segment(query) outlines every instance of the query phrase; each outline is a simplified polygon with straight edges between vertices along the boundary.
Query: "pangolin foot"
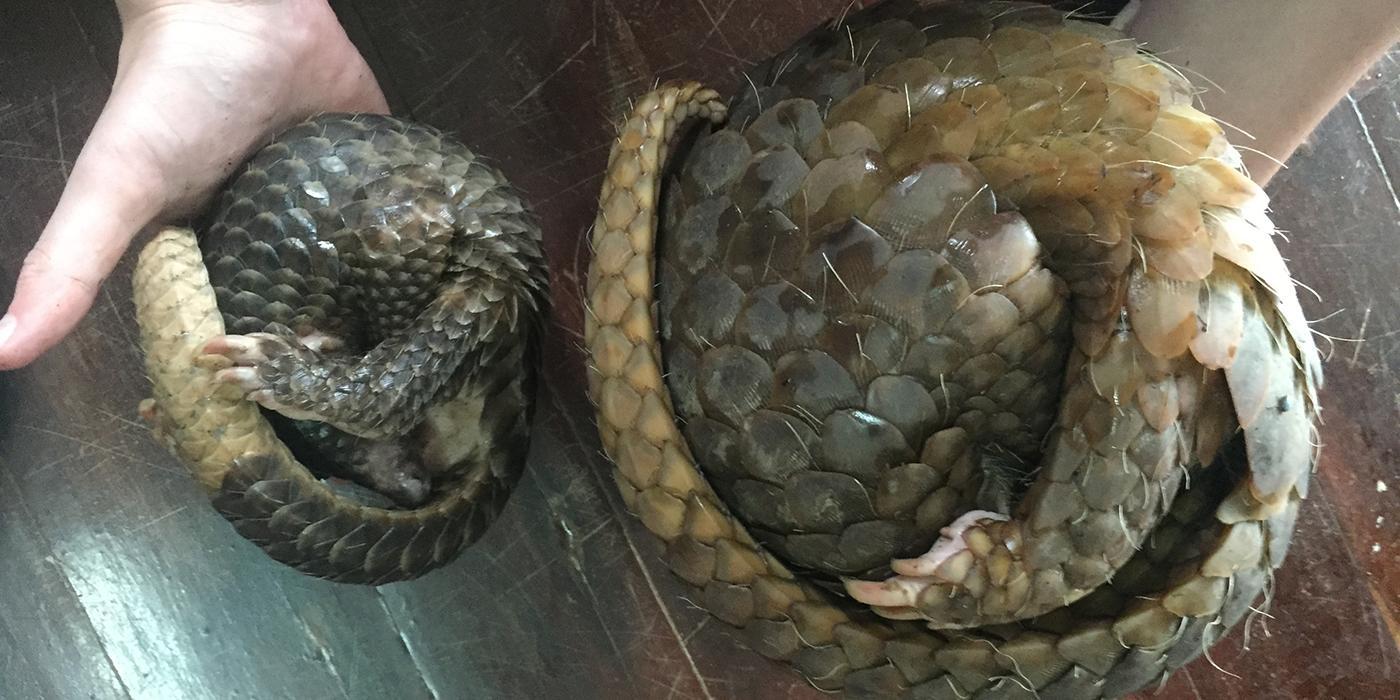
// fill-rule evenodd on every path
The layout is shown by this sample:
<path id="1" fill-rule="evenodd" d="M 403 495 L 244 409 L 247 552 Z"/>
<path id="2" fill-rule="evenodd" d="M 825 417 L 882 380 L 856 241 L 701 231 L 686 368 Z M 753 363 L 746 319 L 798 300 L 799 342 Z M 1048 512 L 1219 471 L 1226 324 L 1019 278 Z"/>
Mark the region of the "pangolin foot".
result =
<path id="1" fill-rule="evenodd" d="M 917 611 L 919 598 L 930 587 L 960 584 L 971 563 L 968 557 L 954 557 L 970 548 L 964 534 L 971 528 L 983 523 L 1008 520 L 1007 516 L 990 511 L 974 510 L 966 513 L 940 530 L 940 537 L 926 553 L 915 559 L 896 559 L 891 561 L 891 569 L 895 574 L 882 581 L 872 581 L 848 579 L 844 581 L 847 593 L 856 600 L 869 606 L 880 615 L 894 619 L 918 619 L 922 617 Z"/>
<path id="2" fill-rule="evenodd" d="M 208 340 L 203 349 L 206 355 L 225 357 L 233 366 L 216 371 L 215 380 L 241 389 L 247 399 L 289 418 L 300 420 L 323 420 L 318 414 L 278 401 L 264 367 L 270 363 L 285 362 L 290 359 L 340 347 L 342 343 L 334 337 L 318 333 L 303 336 L 295 340 L 269 333 L 254 333 L 245 335 L 221 335 Z"/>
<path id="3" fill-rule="evenodd" d="M 167 422 L 167 417 L 153 397 L 149 397 L 142 400 L 138 405 L 137 411 L 140 418 L 145 422 L 155 439 L 169 449 L 174 445 Z"/>

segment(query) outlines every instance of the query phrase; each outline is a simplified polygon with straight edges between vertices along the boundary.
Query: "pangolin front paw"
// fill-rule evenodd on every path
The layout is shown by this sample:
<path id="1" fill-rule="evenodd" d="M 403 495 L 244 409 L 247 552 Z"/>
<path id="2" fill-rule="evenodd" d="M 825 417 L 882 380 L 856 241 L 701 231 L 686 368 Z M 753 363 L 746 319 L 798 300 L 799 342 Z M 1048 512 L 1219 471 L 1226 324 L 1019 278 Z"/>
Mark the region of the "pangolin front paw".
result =
<path id="1" fill-rule="evenodd" d="M 215 380 L 238 388 L 248 400 L 293 419 L 304 420 L 319 420 L 318 415 L 288 401 L 289 378 L 313 362 L 318 351 L 338 346 L 338 341 L 328 336 L 316 335 L 295 339 L 268 333 L 255 333 L 244 335 L 221 335 L 208 340 L 202 350 L 206 355 L 224 357 L 231 365 L 215 372 Z"/>
<path id="2" fill-rule="evenodd" d="M 920 598 L 932 587 L 958 586 L 962 583 L 975 556 L 979 554 L 967 539 L 970 530 L 982 524 L 1008 520 L 1007 516 L 988 511 L 974 510 L 966 513 L 940 530 L 940 538 L 925 554 L 913 559 L 897 559 L 890 561 L 893 575 L 882 581 L 848 580 L 844 582 L 847 593 L 856 600 L 872 607 L 879 615 L 894 619 L 919 619 L 923 616 L 918 612 Z"/>

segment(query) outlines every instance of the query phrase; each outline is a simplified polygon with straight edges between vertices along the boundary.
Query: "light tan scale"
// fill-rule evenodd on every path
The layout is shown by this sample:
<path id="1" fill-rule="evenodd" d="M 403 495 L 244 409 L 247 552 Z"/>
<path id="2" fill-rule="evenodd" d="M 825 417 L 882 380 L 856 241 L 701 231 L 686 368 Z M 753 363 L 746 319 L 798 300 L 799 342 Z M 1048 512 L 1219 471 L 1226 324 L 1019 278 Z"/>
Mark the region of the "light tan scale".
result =
<path id="1" fill-rule="evenodd" d="M 715 616 L 741 629 L 757 652 L 788 662 L 820 688 L 862 696 L 1117 697 L 1155 682 L 1204 651 L 1247 612 L 1283 559 L 1314 462 L 1320 363 L 1266 214 L 1268 198 L 1245 176 L 1219 125 L 1192 106 L 1194 90 L 1183 77 L 1108 29 L 1026 3 L 905 2 L 886 2 L 817 30 L 772 62 L 726 112 L 714 92 L 694 84 L 666 85 L 638 100 L 613 149 L 593 237 L 586 335 L 599 428 L 625 502 L 667 546 L 667 562 Z M 898 461 L 871 450 L 875 466 L 843 463 L 824 426 L 856 401 L 913 445 Z M 990 434 L 1035 458 L 1005 512 L 985 510 Z M 872 316 L 911 338 L 887 357 L 868 321 L 856 353 L 834 328 L 851 313 Z M 836 503 L 837 535 L 803 529 L 812 493 Z M 833 482 L 832 464 L 869 497 L 865 507 L 805 484 Z M 1016 372 L 1047 365 L 1055 387 L 1046 414 L 1035 412 L 1037 378 Z M 810 377 L 848 377 L 863 395 L 902 397 L 874 405 Z M 949 362 L 948 339 L 958 347 L 995 348 L 992 360 Z M 870 550 L 841 549 L 854 541 L 896 551 L 886 567 L 864 567 Z M 905 542 L 851 536 L 897 520 Z M 683 125 L 694 118 L 719 125 L 678 146 Z M 774 457 L 813 449 L 811 473 Z M 941 402 L 978 415 L 928 422 Z M 726 247 L 711 256 L 704 234 L 713 220 Z M 948 366 L 935 378 L 908 369 L 915 352 L 922 368 Z M 919 278 L 912 296 L 892 284 Z M 735 289 L 743 311 L 729 318 Z"/>

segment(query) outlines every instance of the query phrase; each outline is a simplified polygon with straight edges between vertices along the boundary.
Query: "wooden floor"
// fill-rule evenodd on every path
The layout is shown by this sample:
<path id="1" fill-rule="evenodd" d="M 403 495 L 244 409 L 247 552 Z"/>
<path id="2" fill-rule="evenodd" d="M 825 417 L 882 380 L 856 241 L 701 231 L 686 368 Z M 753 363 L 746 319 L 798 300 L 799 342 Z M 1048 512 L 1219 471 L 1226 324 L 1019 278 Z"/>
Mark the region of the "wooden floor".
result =
<path id="1" fill-rule="evenodd" d="M 470 0 L 348 1 L 335 3 L 401 113 L 455 131 L 527 190 L 546 222 L 557 313 L 532 462 L 506 513 L 486 537 L 450 568 L 419 582 L 368 590 L 324 584 L 283 569 L 234 535 L 175 461 L 150 440 L 134 411 L 146 388 L 133 338 L 128 260 L 100 294 L 95 310 L 74 336 L 32 368 L 0 376 L 0 698 L 505 698 L 822 697 L 791 673 L 745 649 L 732 632 L 696 609 L 661 565 L 658 545 L 620 506 L 592 429 L 577 344 L 584 241 L 615 115 L 658 77 L 699 77 L 730 89 L 743 84 L 740 71 L 844 7 L 848 0 Z M 1271 189 L 1295 275 L 1319 293 L 1304 300 L 1318 331 L 1338 338 L 1327 367 L 1324 459 L 1289 562 L 1277 578 L 1270 618 L 1246 642 L 1237 632 L 1170 682 L 1158 698 L 1392 698 L 1400 684 L 1400 343 L 1400 119 L 1400 66 L 1388 61 L 1354 89 Z M 112 79 L 119 32 L 110 0 L 6 0 L 0 10 L 0 300 L 8 299 L 21 258 L 46 220 Z"/>

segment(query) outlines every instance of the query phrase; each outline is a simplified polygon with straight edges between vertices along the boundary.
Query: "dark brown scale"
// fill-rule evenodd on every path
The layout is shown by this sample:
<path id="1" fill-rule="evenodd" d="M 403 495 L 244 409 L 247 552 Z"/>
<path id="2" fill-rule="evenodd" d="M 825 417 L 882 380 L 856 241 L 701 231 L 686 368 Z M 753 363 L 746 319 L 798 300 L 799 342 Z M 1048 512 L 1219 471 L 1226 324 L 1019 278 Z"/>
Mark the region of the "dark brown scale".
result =
<path id="1" fill-rule="evenodd" d="M 273 333 L 260 347 L 268 359 L 256 369 L 278 403 L 319 420 L 273 419 L 294 452 L 320 474 L 346 477 L 404 506 L 421 505 L 450 475 L 431 474 L 412 434 L 426 410 L 469 383 L 499 393 L 529 379 L 519 348 L 530 343 L 535 313 L 543 306 L 543 266 L 538 229 L 501 176 L 464 146 L 427 127 L 377 115 L 324 115 L 289 129 L 254 156 L 223 192 L 200 243 L 228 334 Z M 338 340 L 342 347 L 317 352 L 299 340 L 313 334 Z"/>

